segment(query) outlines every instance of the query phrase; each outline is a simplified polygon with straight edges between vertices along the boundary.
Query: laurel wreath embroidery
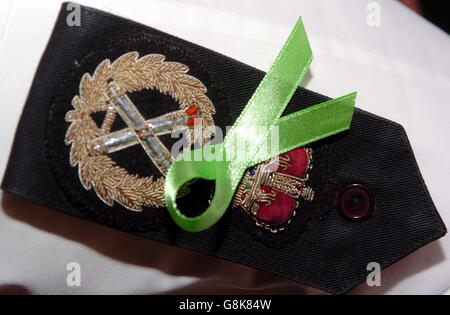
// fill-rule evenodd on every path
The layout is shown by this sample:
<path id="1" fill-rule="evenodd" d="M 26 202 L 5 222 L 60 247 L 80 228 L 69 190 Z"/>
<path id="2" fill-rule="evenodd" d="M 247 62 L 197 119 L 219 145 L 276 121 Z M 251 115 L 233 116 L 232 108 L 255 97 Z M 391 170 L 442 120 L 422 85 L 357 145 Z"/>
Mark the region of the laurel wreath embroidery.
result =
<path id="1" fill-rule="evenodd" d="M 108 105 L 104 92 L 110 79 L 114 80 L 123 91 L 132 93 L 147 89 L 157 89 L 161 94 L 169 95 L 179 103 L 180 109 L 185 109 L 195 104 L 199 109 L 203 129 L 214 126 L 212 115 L 216 112 L 211 100 L 206 95 L 207 89 L 201 81 L 187 74 L 189 68 L 181 63 L 165 61 L 165 56 L 158 54 L 146 55 L 140 58 L 138 52 L 130 52 L 118 58 L 111 64 L 109 58 L 100 63 L 92 76 L 88 73 L 84 74 L 80 83 L 79 94 L 72 99 L 73 109 L 66 114 L 65 120 L 70 123 L 65 139 L 66 145 L 71 145 L 70 158 L 71 167 L 78 167 L 79 178 L 84 188 L 88 190 L 93 188 L 100 199 L 110 206 L 117 202 L 130 210 L 141 211 L 143 206 L 161 207 L 165 206 L 164 193 L 164 176 L 153 180 L 153 177 L 140 177 L 117 165 L 108 155 L 95 152 L 91 149 L 91 141 L 95 138 L 109 134 L 117 112 Z M 92 118 L 91 114 L 103 111 L 107 113 L 100 129 Z M 189 129 L 185 135 L 191 145 L 195 140 L 204 143 L 207 139 L 194 139 Z"/>

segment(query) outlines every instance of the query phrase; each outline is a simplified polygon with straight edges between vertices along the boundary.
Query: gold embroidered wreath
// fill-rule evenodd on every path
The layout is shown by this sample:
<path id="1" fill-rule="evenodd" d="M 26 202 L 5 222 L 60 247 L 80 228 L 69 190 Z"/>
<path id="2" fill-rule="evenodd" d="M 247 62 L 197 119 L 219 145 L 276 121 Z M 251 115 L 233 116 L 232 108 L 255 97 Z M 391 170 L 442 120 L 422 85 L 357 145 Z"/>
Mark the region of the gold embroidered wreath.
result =
<path id="1" fill-rule="evenodd" d="M 131 52 L 121 56 L 111 64 L 109 59 L 102 61 L 92 76 L 88 73 L 84 74 L 80 83 L 79 94 L 72 99 L 73 109 L 66 114 L 65 120 L 71 123 L 66 134 L 65 141 L 67 145 L 71 144 L 70 159 L 71 166 L 78 167 L 79 178 L 85 189 L 89 190 L 93 188 L 100 199 L 110 206 L 114 206 L 114 200 L 130 210 L 141 211 L 143 206 L 161 207 L 165 205 L 164 194 L 164 178 L 142 177 L 130 173 L 125 169 L 117 165 L 108 155 L 95 152 L 91 149 L 91 141 L 110 132 L 111 126 L 116 116 L 116 112 L 110 108 L 104 95 L 109 79 L 114 80 L 123 91 L 132 93 L 147 89 L 155 89 L 164 94 L 169 95 L 179 103 L 180 109 L 185 109 L 192 105 L 196 105 L 199 109 L 203 129 L 215 125 L 212 116 L 216 111 L 210 99 L 206 95 L 207 89 L 201 81 L 187 74 L 189 68 L 181 63 L 165 61 L 165 56 L 158 54 L 150 54 L 139 58 L 138 52 Z M 101 127 L 97 127 L 90 114 L 106 111 L 105 119 Z M 189 129 L 186 134 L 189 143 L 198 140 L 202 143 L 208 139 L 193 139 Z"/>

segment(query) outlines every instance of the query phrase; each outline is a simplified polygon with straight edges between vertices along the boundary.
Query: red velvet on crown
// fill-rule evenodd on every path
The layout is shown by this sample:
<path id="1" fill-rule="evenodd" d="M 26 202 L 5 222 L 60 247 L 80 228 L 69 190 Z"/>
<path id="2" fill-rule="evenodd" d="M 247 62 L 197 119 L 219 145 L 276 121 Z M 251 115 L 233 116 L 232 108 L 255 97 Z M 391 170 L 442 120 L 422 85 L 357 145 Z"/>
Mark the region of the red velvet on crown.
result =
<path id="1" fill-rule="evenodd" d="M 294 210 L 295 202 L 294 198 L 286 194 L 277 191 L 275 201 L 269 206 L 267 206 L 263 203 L 258 202 L 260 206 L 257 215 L 258 219 L 267 223 L 276 225 L 284 223 L 290 218 L 291 214 Z M 308 157 L 306 151 L 302 148 L 298 148 L 286 153 L 290 158 L 291 165 L 285 170 L 279 166 L 276 172 L 287 174 L 301 178 L 305 175 L 308 165 Z M 273 190 L 268 186 L 263 186 L 262 190 L 270 193 Z"/>

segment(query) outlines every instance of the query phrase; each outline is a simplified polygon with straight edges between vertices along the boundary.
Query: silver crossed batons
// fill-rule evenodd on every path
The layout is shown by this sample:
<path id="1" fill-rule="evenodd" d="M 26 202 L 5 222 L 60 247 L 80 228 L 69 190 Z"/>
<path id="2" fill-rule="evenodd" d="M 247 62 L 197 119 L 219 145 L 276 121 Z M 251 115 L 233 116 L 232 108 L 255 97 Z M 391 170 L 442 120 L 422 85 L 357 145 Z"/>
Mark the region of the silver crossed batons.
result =
<path id="1" fill-rule="evenodd" d="M 192 106 L 186 110 L 175 111 L 146 121 L 130 99 L 121 89 L 119 85 L 113 81 L 110 81 L 105 96 L 110 105 L 121 117 L 127 125 L 128 128 L 114 132 L 108 134 L 94 139 L 92 147 L 94 151 L 106 154 L 112 153 L 139 144 L 143 147 L 145 151 L 155 165 L 164 176 L 166 174 L 173 160 L 171 153 L 162 143 L 158 137 L 162 135 L 168 134 L 176 130 L 180 130 L 187 129 L 191 123 L 197 116 L 197 108 Z"/>

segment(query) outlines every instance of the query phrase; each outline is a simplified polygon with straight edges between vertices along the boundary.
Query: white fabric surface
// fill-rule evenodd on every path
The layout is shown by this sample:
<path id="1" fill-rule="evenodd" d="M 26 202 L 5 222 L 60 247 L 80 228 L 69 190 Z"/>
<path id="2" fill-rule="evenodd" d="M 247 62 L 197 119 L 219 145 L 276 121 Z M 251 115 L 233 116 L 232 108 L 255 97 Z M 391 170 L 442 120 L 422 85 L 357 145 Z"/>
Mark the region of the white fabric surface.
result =
<path id="1" fill-rule="evenodd" d="M 169 0 L 162 1 L 148 0 L 79 0 L 80 3 L 115 13 L 196 43 L 266 71 L 278 52 L 298 17 L 302 15 L 315 57 L 310 72 L 302 85 L 312 90 L 334 97 L 358 90 L 357 107 L 400 123 L 405 127 L 423 176 L 438 210 L 446 223 L 450 227 L 450 198 L 448 181 L 450 148 L 448 138 L 450 127 L 448 122 L 450 91 L 450 61 L 448 57 L 450 42 L 448 35 L 397 2 L 390 0 L 378 1 L 381 9 L 381 26 L 370 27 L 367 23 L 367 0 L 275 1 L 249 0 L 245 1 Z M 213 258 L 153 242 L 67 216 L 3 194 L 0 215 L 0 292 L 11 291 L 38 294 L 152 294 L 165 292 L 186 293 L 242 293 L 258 291 L 280 293 L 320 293 L 314 290 L 268 274 Z M 62 1 L 1 0 L 0 5 L 0 176 L 4 173 L 16 126 L 39 60 L 45 48 Z M 442 294 L 450 289 L 450 238 L 446 237 L 419 250 L 400 262 L 382 272 L 382 287 L 370 288 L 363 284 L 352 292 L 382 294 Z M 73 261 L 81 263 L 82 287 L 66 286 L 66 265 Z"/>

